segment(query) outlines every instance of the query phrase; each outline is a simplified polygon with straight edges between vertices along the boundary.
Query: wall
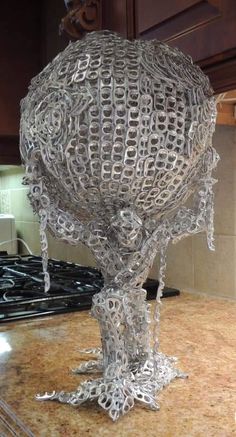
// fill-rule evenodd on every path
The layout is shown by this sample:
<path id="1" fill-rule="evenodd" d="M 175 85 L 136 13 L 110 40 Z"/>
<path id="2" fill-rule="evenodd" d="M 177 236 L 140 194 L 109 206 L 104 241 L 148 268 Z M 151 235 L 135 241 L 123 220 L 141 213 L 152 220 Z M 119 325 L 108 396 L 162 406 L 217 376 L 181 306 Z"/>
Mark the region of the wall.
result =
<path id="1" fill-rule="evenodd" d="M 33 212 L 27 197 L 28 188 L 22 185 L 22 180 L 24 173 L 23 169 L 19 167 L 14 167 L 6 169 L 0 166 L 0 213 L 10 213 L 14 215 L 16 220 L 16 224 L 17 236 L 25 241 L 35 255 L 40 255 L 40 248 L 39 229 L 38 218 Z M 62 242 L 56 240 L 48 233 L 49 256 L 53 258 L 80 263 L 84 265 L 95 265 L 95 262 L 89 250 L 81 244 L 77 247 L 68 245 Z M 26 254 L 27 250 L 20 242 L 18 246 L 19 253 Z M 3 236 L 0 236 L 0 240 L 3 240 Z"/>
<path id="2" fill-rule="evenodd" d="M 213 142 L 215 147 L 221 158 L 214 176 L 219 182 L 214 186 L 215 198 L 215 252 L 208 251 L 205 234 L 198 234 L 193 237 L 189 237 L 170 247 L 168 251 L 168 263 L 166 279 L 166 283 L 170 286 L 206 293 L 212 295 L 224 296 L 236 299 L 236 272 L 235 268 L 236 262 L 236 128 L 229 126 L 217 126 Z M 157 257 L 150 273 L 150 277 L 157 277 L 158 267 Z"/>
<path id="3" fill-rule="evenodd" d="M 236 259 L 236 128 L 228 126 L 217 126 L 214 138 L 214 145 L 221 157 L 215 176 L 219 181 L 215 186 L 215 240 L 216 252 L 210 252 L 207 247 L 205 234 L 199 234 L 193 237 L 189 237 L 169 248 L 168 253 L 168 263 L 166 281 L 168 285 L 182 289 L 203 292 L 212 295 L 226 296 L 236 299 L 236 275 L 235 271 Z M 40 254 L 39 234 L 37 217 L 33 215 L 26 195 L 27 189 L 21 185 L 23 172 L 20 168 L 0 172 L 1 194 L 1 212 L 11 212 L 15 215 L 18 235 L 25 239 L 35 254 Z M 94 265 L 94 260 L 89 250 L 85 246 L 73 247 L 57 241 L 49 235 L 49 256 L 86 265 Z M 156 259 L 150 273 L 151 277 L 158 277 L 158 259 Z"/>

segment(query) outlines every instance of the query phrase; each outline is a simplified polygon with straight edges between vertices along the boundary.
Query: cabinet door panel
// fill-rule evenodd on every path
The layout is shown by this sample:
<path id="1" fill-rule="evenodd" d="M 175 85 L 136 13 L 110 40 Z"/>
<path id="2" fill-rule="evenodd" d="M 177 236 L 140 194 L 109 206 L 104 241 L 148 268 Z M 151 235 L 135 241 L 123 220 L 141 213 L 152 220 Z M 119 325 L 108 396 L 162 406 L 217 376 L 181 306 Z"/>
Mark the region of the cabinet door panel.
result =
<path id="1" fill-rule="evenodd" d="M 134 26 L 135 22 L 136 0 L 102 0 L 102 28 L 120 33 L 123 36 L 127 38 L 134 38 L 135 34 Z"/>
<path id="2" fill-rule="evenodd" d="M 166 0 L 162 2 L 151 0 L 137 0 L 137 7 L 138 14 L 137 19 L 137 30 L 140 36 L 146 33 L 150 33 L 154 32 L 158 35 L 163 34 L 163 28 L 166 28 L 166 34 L 173 32 L 172 28 L 181 16 L 185 16 L 187 21 L 186 21 L 185 25 L 189 26 L 190 23 L 198 10 L 200 9 L 205 12 L 209 12 L 215 10 L 214 6 L 200 0 L 182 0 L 176 1 L 170 0 Z"/>
<path id="3" fill-rule="evenodd" d="M 20 164 L 21 160 L 20 158 L 19 143 L 19 136 L 17 135 L 13 136 L 4 136 L 0 135 L 0 165 L 10 165 L 8 164 L 16 165 Z"/>
<path id="4" fill-rule="evenodd" d="M 30 0 L 17 1 L 13 0 L 10 2 L 5 1 L 1 2 L 0 31 L 0 97 L 0 135 L 18 135 L 19 129 L 20 99 L 26 94 L 30 79 L 39 71 L 40 67 L 40 11 L 39 2 L 33 2 Z"/>
<path id="5" fill-rule="evenodd" d="M 159 0 L 137 0 L 136 5 L 136 36 L 149 39 L 154 38 L 165 41 L 170 45 L 176 46 L 185 52 L 191 55 L 195 62 L 207 59 L 236 48 L 236 0 L 166 0 L 163 2 Z"/>

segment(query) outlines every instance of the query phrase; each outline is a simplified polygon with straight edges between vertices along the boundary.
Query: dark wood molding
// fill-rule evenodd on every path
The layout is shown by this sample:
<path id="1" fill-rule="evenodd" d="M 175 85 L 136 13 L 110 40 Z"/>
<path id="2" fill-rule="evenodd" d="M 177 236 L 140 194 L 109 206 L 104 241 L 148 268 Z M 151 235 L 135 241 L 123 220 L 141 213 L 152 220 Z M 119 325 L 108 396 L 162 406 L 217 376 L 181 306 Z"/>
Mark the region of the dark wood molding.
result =
<path id="1" fill-rule="evenodd" d="M 221 16 L 219 5 L 217 0 L 214 5 L 210 1 L 194 0 L 175 1 L 171 0 L 165 0 L 160 7 L 159 2 L 153 2 L 153 0 L 145 0 L 146 6 L 144 10 L 142 0 L 138 0 L 139 11 L 142 10 L 143 14 L 138 13 L 137 29 L 139 37 L 151 39 L 156 38 L 160 40 L 168 42 L 177 39 L 183 35 L 192 31 L 198 27 L 206 26 L 210 21 L 215 20 Z"/>
<path id="2" fill-rule="evenodd" d="M 182 51 L 191 56 L 194 62 L 198 64 L 209 77 L 212 85 L 216 93 L 227 91 L 236 88 L 236 35 L 235 31 L 236 15 L 236 0 L 163 0 L 136 0 L 135 5 L 136 9 L 134 18 L 136 21 L 136 38 L 150 39 L 154 38 L 165 42 L 171 46 L 177 47 Z"/>
<path id="3" fill-rule="evenodd" d="M 136 34 L 137 18 L 136 12 L 137 12 L 136 4 L 136 0 L 126 0 L 126 4 L 127 24 L 127 35 L 126 37 L 131 40 L 135 38 Z"/>
<path id="4" fill-rule="evenodd" d="M 219 93 L 227 91 L 236 89 L 236 48 L 229 50 L 198 62 L 198 64 L 202 69 L 208 76 L 210 80 L 215 93 Z"/>
<path id="5" fill-rule="evenodd" d="M 203 71 L 207 74 L 209 78 L 213 88 L 216 94 L 221 93 L 227 91 L 236 89 L 236 57 L 221 62 L 217 64 L 215 64 L 208 66 L 202 67 Z"/>
<path id="6" fill-rule="evenodd" d="M 69 38 L 76 40 L 81 38 L 84 34 L 88 32 L 100 30 L 102 27 L 102 13 L 101 0 L 71 0 L 68 4 L 68 12 L 66 16 L 62 19 L 60 28 L 62 32 L 65 32 Z"/>
<path id="7" fill-rule="evenodd" d="M 21 164 L 21 160 L 19 148 L 19 136 L 15 135 L 1 135 L 0 138 L 0 165 L 19 165 Z"/>
<path id="8" fill-rule="evenodd" d="M 116 32 L 120 34 L 127 39 L 128 28 L 127 9 L 127 0 L 102 0 L 102 29 Z"/>

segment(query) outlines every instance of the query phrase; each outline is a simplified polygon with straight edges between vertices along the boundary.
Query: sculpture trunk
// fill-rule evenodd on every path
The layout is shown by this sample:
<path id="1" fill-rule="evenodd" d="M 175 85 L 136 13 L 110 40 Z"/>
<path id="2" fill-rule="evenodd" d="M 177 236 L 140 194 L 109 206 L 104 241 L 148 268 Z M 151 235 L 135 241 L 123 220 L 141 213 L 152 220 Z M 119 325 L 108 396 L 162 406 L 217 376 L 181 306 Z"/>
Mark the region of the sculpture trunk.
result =
<path id="1" fill-rule="evenodd" d="M 93 301 L 92 314 L 98 321 L 100 329 L 103 355 L 103 364 L 106 375 L 114 373 L 113 377 L 119 374 L 126 373 L 128 369 L 137 370 L 150 356 L 150 347 L 149 316 L 148 307 L 146 301 L 146 291 L 140 287 L 132 290 L 127 294 L 125 290 L 106 287 L 99 294 L 95 295 Z"/>

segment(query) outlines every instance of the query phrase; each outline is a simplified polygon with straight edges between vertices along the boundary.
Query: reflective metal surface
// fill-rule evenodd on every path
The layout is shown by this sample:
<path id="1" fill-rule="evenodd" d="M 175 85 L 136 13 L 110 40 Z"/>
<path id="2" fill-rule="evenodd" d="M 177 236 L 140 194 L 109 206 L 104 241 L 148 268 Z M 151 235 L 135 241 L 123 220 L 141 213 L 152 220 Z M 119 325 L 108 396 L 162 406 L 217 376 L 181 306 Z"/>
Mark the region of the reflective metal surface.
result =
<path id="1" fill-rule="evenodd" d="M 75 245 L 80 241 L 84 242 L 94 254 L 105 279 L 104 289 L 94 297 L 92 314 L 100 324 L 103 357 L 97 361 L 97 370 L 104 372 L 101 378 L 85 382 L 73 393 L 55 392 L 38 397 L 38 399 L 54 399 L 74 405 L 96 399 L 114 421 L 131 409 L 136 399 L 153 408 L 157 408 L 156 393 L 177 376 L 186 376 L 174 368 L 173 360 L 160 353 L 158 340 L 160 298 L 164 284 L 165 256 L 168 243 L 177 241 L 187 235 L 207 230 L 209 248 L 213 248 L 213 180 L 211 173 L 219 158 L 211 145 L 216 113 L 215 102 L 208 79 L 188 56 L 157 41 L 128 41 L 111 32 L 93 32 L 82 40 L 72 43 L 49 64 L 32 82 L 27 96 L 22 102 L 21 137 L 21 155 L 26 168 L 25 183 L 29 185 L 29 197 L 35 211 L 40 217 L 40 230 L 46 293 L 50 285 L 47 269 L 47 250 L 46 227 L 56 237 Z M 157 296 L 153 345 L 150 336 L 150 317 L 142 285 L 157 252 L 160 252 L 160 283 Z M 193 193 L 192 207 L 183 206 Z M 89 362 L 86 369 L 90 372 L 94 365 Z"/>

